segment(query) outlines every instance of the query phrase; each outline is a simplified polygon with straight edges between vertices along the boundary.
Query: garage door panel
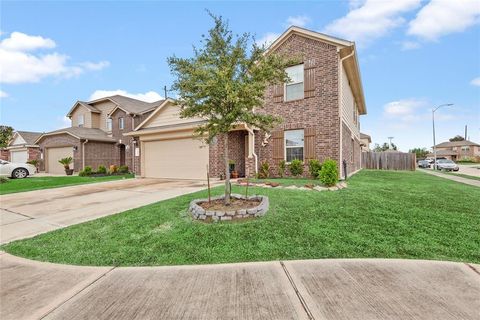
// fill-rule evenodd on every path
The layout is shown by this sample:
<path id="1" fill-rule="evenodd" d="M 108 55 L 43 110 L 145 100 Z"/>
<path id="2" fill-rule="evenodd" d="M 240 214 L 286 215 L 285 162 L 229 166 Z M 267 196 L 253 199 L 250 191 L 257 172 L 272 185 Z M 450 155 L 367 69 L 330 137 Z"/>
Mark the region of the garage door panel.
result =
<path id="1" fill-rule="evenodd" d="M 63 158 L 69 157 L 73 157 L 73 151 L 72 147 L 59 147 L 55 148 L 47 148 L 47 161 L 46 172 L 56 174 L 60 174 L 65 173 L 64 167 L 58 161 Z M 73 162 L 70 166 L 70 168 L 73 168 Z"/>
<path id="2" fill-rule="evenodd" d="M 144 151 L 145 176 L 155 178 L 201 179 L 205 179 L 206 175 L 206 168 L 209 158 L 209 149 L 202 141 L 190 138 L 185 138 L 181 139 L 144 142 Z"/>
<path id="3" fill-rule="evenodd" d="M 23 151 L 11 151 L 11 162 L 16 163 L 26 163 L 28 159 L 28 155 L 26 150 L 21 150 Z"/>

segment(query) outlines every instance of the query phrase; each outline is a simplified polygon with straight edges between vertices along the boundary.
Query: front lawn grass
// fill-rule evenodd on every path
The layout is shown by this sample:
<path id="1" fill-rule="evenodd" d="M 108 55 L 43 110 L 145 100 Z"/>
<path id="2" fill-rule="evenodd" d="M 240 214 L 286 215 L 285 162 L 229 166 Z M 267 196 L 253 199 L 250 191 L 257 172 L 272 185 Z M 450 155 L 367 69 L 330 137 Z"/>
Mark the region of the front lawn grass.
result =
<path id="1" fill-rule="evenodd" d="M 316 186 L 317 185 L 322 185 L 322 183 L 317 179 L 294 178 L 268 178 L 266 179 L 249 179 L 249 182 L 255 183 L 259 183 L 274 182 L 278 183 L 282 186 L 292 186 L 302 187 L 308 184 Z"/>
<path id="2" fill-rule="evenodd" d="M 83 184 L 115 180 L 127 178 L 132 178 L 134 174 L 128 174 L 124 175 L 115 175 L 99 177 L 89 177 L 69 176 L 29 177 L 22 179 L 8 179 L 8 181 L 0 184 L 0 194 L 5 194 L 22 192 L 36 190 L 53 188 Z"/>
<path id="3" fill-rule="evenodd" d="M 206 191 L 171 199 L 96 220 L 4 245 L 1 249 L 13 254 L 36 260 L 82 265 L 107 265 L 111 266 L 200 264 L 275 260 L 329 258 L 397 258 L 463 261 L 480 263 L 480 189 L 420 172 L 367 171 L 363 170 L 348 180 L 348 188 L 337 191 L 309 191 L 251 187 L 249 192 L 266 195 L 270 198 L 270 209 L 264 217 L 243 222 L 207 224 L 192 220 L 186 212 L 190 199 L 206 197 Z M 233 186 L 233 192 L 242 193 L 245 187 Z M 222 193 L 222 187 L 213 189 L 213 195 Z"/>

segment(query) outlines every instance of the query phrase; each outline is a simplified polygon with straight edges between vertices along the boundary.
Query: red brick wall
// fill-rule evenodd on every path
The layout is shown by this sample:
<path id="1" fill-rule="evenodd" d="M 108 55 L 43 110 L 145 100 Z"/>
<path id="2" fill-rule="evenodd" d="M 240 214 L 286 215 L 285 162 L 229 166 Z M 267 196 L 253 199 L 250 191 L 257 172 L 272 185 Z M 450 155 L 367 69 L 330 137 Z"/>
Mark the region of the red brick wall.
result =
<path id="1" fill-rule="evenodd" d="M 41 156 L 40 149 L 38 148 L 28 147 L 30 148 L 27 148 L 28 157 L 28 161 L 33 160 L 41 160 Z"/>
<path id="2" fill-rule="evenodd" d="M 316 158 L 321 161 L 327 158 L 331 158 L 338 161 L 339 155 L 340 131 L 338 81 L 338 55 L 335 46 L 296 35 L 292 35 L 277 49 L 275 53 L 297 58 L 301 61 L 316 59 L 315 78 L 315 93 L 313 97 L 293 101 L 277 103 L 273 102 L 273 86 L 266 91 L 264 108 L 258 111 L 276 115 L 282 119 L 282 123 L 272 131 L 281 130 L 302 129 L 310 127 L 315 129 L 315 150 Z M 272 174 L 277 175 L 278 171 L 277 164 L 273 160 L 272 139 L 270 138 L 267 145 L 262 147 L 261 143 L 265 132 L 257 133 L 255 149 L 259 157 L 259 164 L 264 161 L 270 162 Z M 304 176 L 308 176 L 308 166 L 305 162 Z"/>
<path id="3" fill-rule="evenodd" d="M 9 161 L 10 159 L 10 153 L 8 149 L 4 149 L 2 147 L 0 150 L 0 159 L 2 160 Z"/>
<path id="4" fill-rule="evenodd" d="M 118 165 L 119 157 L 118 159 L 119 152 L 118 147 L 113 143 L 98 142 L 94 141 L 90 141 L 85 144 L 85 166 L 89 166 L 93 168 L 93 170 L 97 170 L 100 165 L 104 165 L 107 169 L 112 164 Z"/>
<path id="5" fill-rule="evenodd" d="M 118 141 L 125 145 L 125 163 L 131 171 L 135 165 L 135 169 L 139 175 L 140 161 L 138 158 L 136 164 L 133 163 L 134 153 L 133 137 L 123 135 L 126 133 L 133 131 L 135 127 L 143 121 L 149 114 L 133 117 L 127 114 L 123 111 L 121 109 L 117 109 L 111 116 L 112 120 L 112 137 Z M 115 160 L 115 164 L 120 165 L 120 149 L 117 145 L 117 152 L 112 160 Z M 119 124 L 119 118 L 124 117 L 124 129 L 120 131 Z"/>
<path id="6" fill-rule="evenodd" d="M 76 138 L 68 134 L 58 134 L 60 135 L 45 136 L 39 143 L 39 145 L 42 150 L 43 155 L 42 160 L 40 164 L 40 170 L 43 171 L 45 170 L 45 162 L 44 164 L 46 148 L 53 147 L 63 147 L 70 146 L 73 148 L 75 145 L 77 148 L 77 150 L 73 152 L 74 164 L 74 169 L 77 173 L 82 167 L 82 157 L 80 141 Z"/>
<path id="7" fill-rule="evenodd" d="M 229 159 L 235 161 L 235 168 L 241 177 L 245 175 L 245 137 L 248 133 L 245 131 L 233 131 L 228 134 L 229 143 Z M 210 177 L 218 177 L 225 172 L 224 155 L 224 136 L 218 136 L 216 142 L 212 143 L 209 148 L 210 161 Z"/>

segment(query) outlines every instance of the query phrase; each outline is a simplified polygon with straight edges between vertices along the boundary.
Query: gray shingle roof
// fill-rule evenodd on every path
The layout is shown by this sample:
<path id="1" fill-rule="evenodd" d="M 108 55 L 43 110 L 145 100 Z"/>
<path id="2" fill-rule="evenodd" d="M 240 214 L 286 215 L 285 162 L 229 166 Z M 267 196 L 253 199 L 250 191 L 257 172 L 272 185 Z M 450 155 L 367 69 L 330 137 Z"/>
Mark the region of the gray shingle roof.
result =
<path id="1" fill-rule="evenodd" d="M 40 132 L 21 131 L 17 131 L 18 134 L 25 140 L 27 145 L 34 145 L 36 140 L 43 134 Z"/>
<path id="2" fill-rule="evenodd" d="M 92 128 L 76 127 L 69 127 L 45 133 L 42 137 L 58 134 L 64 133 L 66 132 L 72 135 L 81 139 L 86 139 L 94 141 L 111 142 L 113 143 L 117 141 L 110 137 L 103 131 L 99 129 Z"/>
<path id="3" fill-rule="evenodd" d="M 113 101 L 123 109 L 128 112 L 136 114 L 140 114 L 153 108 L 161 104 L 165 100 L 161 100 L 151 103 L 142 101 L 124 96 L 119 95 L 115 95 L 107 98 Z"/>
<path id="4" fill-rule="evenodd" d="M 436 145 L 437 148 L 457 147 L 466 146 L 480 146 L 479 144 L 466 140 L 462 141 L 452 141 L 443 142 L 441 143 Z"/>

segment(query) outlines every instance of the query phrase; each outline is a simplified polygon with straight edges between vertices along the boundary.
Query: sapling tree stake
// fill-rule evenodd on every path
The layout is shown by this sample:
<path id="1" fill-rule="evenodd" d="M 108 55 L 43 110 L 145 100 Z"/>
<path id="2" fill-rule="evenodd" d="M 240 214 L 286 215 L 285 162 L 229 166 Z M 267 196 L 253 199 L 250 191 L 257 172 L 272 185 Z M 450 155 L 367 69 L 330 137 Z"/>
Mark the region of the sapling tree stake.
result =
<path id="1" fill-rule="evenodd" d="M 208 202 L 210 205 L 211 201 L 211 194 L 210 187 L 209 172 L 209 168 L 208 163 L 206 167 L 207 169 L 207 181 L 208 197 Z"/>

